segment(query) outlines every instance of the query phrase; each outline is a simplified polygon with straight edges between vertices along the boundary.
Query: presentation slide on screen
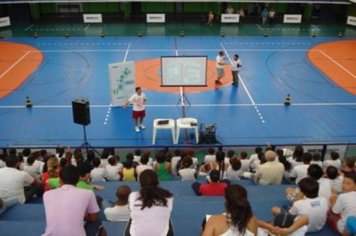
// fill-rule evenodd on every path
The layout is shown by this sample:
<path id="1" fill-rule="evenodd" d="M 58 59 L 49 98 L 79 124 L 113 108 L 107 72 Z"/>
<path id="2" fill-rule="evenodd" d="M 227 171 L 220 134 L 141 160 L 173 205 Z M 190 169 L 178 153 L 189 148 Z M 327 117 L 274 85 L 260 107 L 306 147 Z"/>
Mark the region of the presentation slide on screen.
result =
<path id="1" fill-rule="evenodd" d="M 206 86 L 207 62 L 207 56 L 178 56 L 176 57 L 161 57 L 161 66 L 162 86 Z"/>

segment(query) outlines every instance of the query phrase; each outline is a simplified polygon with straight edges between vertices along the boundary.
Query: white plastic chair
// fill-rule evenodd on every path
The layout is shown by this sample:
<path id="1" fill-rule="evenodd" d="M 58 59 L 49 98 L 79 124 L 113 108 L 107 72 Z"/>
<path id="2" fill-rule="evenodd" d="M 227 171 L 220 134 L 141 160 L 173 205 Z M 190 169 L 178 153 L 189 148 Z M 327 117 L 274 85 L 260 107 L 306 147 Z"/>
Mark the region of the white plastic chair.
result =
<path id="1" fill-rule="evenodd" d="M 180 134 L 180 130 L 183 129 L 194 129 L 195 133 L 195 134 L 196 143 L 200 142 L 199 141 L 198 120 L 194 118 L 180 118 L 176 120 L 176 125 L 177 129 L 176 134 L 176 144 L 178 143 Z"/>
<path id="2" fill-rule="evenodd" d="M 172 119 L 154 119 L 153 124 L 153 130 L 152 143 L 154 146 L 156 138 L 157 130 L 162 129 L 171 129 L 172 135 L 172 140 L 174 144 L 176 143 L 175 140 L 175 121 Z M 160 121 L 168 121 L 168 123 L 166 124 L 159 124 Z"/>

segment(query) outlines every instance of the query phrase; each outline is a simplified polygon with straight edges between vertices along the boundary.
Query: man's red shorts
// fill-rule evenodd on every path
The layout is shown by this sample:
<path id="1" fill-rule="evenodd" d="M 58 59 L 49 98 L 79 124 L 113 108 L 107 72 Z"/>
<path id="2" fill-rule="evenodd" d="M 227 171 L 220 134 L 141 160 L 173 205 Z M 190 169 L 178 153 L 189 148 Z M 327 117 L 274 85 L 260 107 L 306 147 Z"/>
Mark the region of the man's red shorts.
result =
<path id="1" fill-rule="evenodd" d="M 132 115 L 135 120 L 140 118 L 144 118 L 145 116 L 145 110 L 141 111 L 133 111 Z"/>

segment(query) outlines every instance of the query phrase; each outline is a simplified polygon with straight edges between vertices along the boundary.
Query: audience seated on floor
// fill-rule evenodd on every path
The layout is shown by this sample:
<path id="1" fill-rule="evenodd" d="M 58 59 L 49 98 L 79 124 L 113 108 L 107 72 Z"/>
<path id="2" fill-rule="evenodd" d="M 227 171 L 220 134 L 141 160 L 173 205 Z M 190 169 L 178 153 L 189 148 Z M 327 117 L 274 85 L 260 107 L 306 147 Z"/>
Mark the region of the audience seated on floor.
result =
<path id="1" fill-rule="evenodd" d="M 136 181 L 136 178 L 137 176 L 135 164 L 133 160 L 133 155 L 130 153 L 126 155 L 128 156 L 128 157 L 124 163 L 123 168 L 119 173 L 120 175 L 120 180 L 125 181 Z"/>
<path id="2" fill-rule="evenodd" d="M 123 167 L 123 164 L 118 161 L 120 160 L 119 156 L 113 156 L 108 159 L 108 165 L 106 165 L 106 177 L 108 181 L 116 181 L 120 180 L 120 177 L 119 172 L 122 171 Z"/>
<path id="3" fill-rule="evenodd" d="M 290 177 L 292 169 L 291 163 L 288 161 L 287 160 L 286 156 L 284 155 L 284 151 L 281 149 L 277 149 L 276 151 L 277 157 L 279 162 L 283 164 L 284 168 L 283 178 L 286 182 L 290 183 Z"/>
<path id="4" fill-rule="evenodd" d="M 143 155 L 140 160 L 140 164 L 136 167 L 137 178 L 139 178 L 140 175 L 144 170 L 149 169 L 154 170 L 153 166 L 147 163 L 149 163 L 149 156 L 145 155 Z"/>
<path id="5" fill-rule="evenodd" d="M 236 157 L 235 155 L 235 151 L 233 150 L 228 150 L 226 154 L 226 156 L 224 160 L 224 163 L 228 166 L 230 164 L 230 160 L 235 157 Z"/>
<path id="6" fill-rule="evenodd" d="M 42 171 L 40 167 L 39 169 L 38 166 L 34 164 L 35 162 L 35 157 L 34 155 L 30 155 L 30 157 L 28 157 L 26 162 L 23 168 L 23 170 L 29 174 L 33 177 L 37 179 L 40 179 Z"/>
<path id="7" fill-rule="evenodd" d="M 290 178 L 295 178 L 295 182 L 296 184 L 302 179 L 306 177 L 307 177 L 307 170 L 309 166 L 312 159 L 312 154 L 310 153 L 306 152 L 302 154 L 302 159 L 303 163 L 294 167 L 291 172 Z"/>
<path id="8" fill-rule="evenodd" d="M 109 148 L 104 148 L 102 152 L 100 157 L 101 161 L 100 167 L 106 168 L 106 167 L 108 164 L 108 159 L 113 156 L 115 155 L 114 151 Z"/>
<path id="9" fill-rule="evenodd" d="M 24 171 L 18 170 L 20 163 L 20 158 L 15 154 L 9 154 L 5 159 L 6 167 L 0 169 L 0 197 L 5 203 L 9 199 L 13 198 L 17 198 L 18 202 L 22 204 L 29 201 L 35 195 L 39 197 L 43 196 L 44 189 L 42 183 L 38 179 L 34 178 Z"/>
<path id="10" fill-rule="evenodd" d="M 285 170 L 283 164 L 277 161 L 276 160 L 276 153 L 270 150 L 265 153 L 265 157 L 267 161 L 267 162 L 258 166 L 256 170 L 255 181 L 260 184 L 263 185 L 276 185 L 281 184 L 283 178 L 284 170 Z"/>
<path id="11" fill-rule="evenodd" d="M 211 162 L 205 164 L 201 166 L 200 167 L 199 171 L 199 175 L 204 175 L 202 176 L 209 174 L 210 171 L 215 170 L 220 170 L 225 171 L 227 168 L 228 164 L 225 163 L 225 154 L 224 152 L 219 150 L 215 154 L 215 160 Z"/>
<path id="12" fill-rule="evenodd" d="M 125 235 L 165 235 L 169 236 L 174 235 L 173 231 L 173 227 L 170 221 L 170 218 L 173 206 L 173 194 L 159 186 L 159 181 L 155 171 L 147 169 L 142 172 L 139 178 L 140 186 L 140 191 L 136 192 L 132 192 L 129 196 L 129 207 L 131 211 L 131 218 L 125 230 Z"/>
<path id="13" fill-rule="evenodd" d="M 323 170 L 320 166 L 316 164 L 311 164 L 313 165 L 310 165 L 307 171 L 308 175 L 308 177 L 315 179 L 319 184 L 318 192 L 318 196 L 321 196 L 325 198 L 325 199 L 329 199 L 331 196 L 332 190 L 331 192 L 331 187 L 329 179 L 324 178 L 320 178 L 323 176 Z M 291 201 L 295 201 L 300 199 L 304 196 L 301 193 L 299 188 L 295 188 L 287 187 L 286 192 L 287 198 Z"/>
<path id="14" fill-rule="evenodd" d="M 42 174 L 42 182 L 46 191 L 50 190 L 50 187 L 48 183 L 48 180 L 52 178 L 59 178 L 59 174 L 60 168 L 58 158 L 54 156 L 50 156 L 44 166 L 44 171 Z M 62 160 L 66 160 L 64 157 Z"/>
<path id="15" fill-rule="evenodd" d="M 59 162 L 59 159 L 61 159 L 65 157 L 65 148 L 61 147 L 58 147 L 57 146 L 55 155 L 57 158 Z"/>
<path id="16" fill-rule="evenodd" d="M 264 157 L 264 153 L 262 148 L 260 147 L 256 147 L 255 149 L 255 153 L 251 155 L 249 159 L 250 159 L 250 168 L 251 172 L 255 172 L 256 168 L 261 164 L 261 159 L 265 158 Z"/>
<path id="17" fill-rule="evenodd" d="M 344 162 L 343 166 L 341 170 L 341 172 L 345 174 L 348 173 L 352 172 L 356 173 L 356 164 L 355 166 L 356 157 L 347 157 Z"/>
<path id="18" fill-rule="evenodd" d="M 304 148 L 300 145 L 297 145 L 295 148 L 292 156 L 286 159 L 291 163 L 292 167 L 293 170 L 296 166 L 301 165 L 303 164 L 302 157 L 304 152 Z"/>
<path id="19" fill-rule="evenodd" d="M 328 216 L 328 224 L 333 228 L 337 230 L 341 233 L 343 233 L 345 227 L 346 219 L 351 216 L 356 216 L 356 173 L 348 173 L 344 175 L 343 186 L 343 192 L 339 195 L 334 194 L 330 199 L 331 203 L 331 208 L 332 212 Z"/>
<path id="20" fill-rule="evenodd" d="M 232 157 L 234 158 L 229 159 L 229 164 L 226 171 L 224 173 L 224 179 L 226 179 L 230 181 L 236 180 L 240 180 L 241 175 L 242 177 L 241 165 L 241 161 L 236 157 Z"/>
<path id="21" fill-rule="evenodd" d="M 208 149 L 208 155 L 207 153 L 204 157 L 204 164 L 207 164 L 211 162 L 215 161 L 215 149 L 211 147 L 211 148 Z"/>
<path id="22" fill-rule="evenodd" d="M 92 184 L 91 183 L 90 175 L 92 168 L 88 163 L 82 163 L 78 165 L 77 168 L 79 171 L 80 177 L 78 182 L 76 185 L 77 189 L 78 188 L 90 190 L 103 190 L 104 188 L 103 186 Z"/>
<path id="23" fill-rule="evenodd" d="M 127 221 L 130 219 L 130 215 L 131 213 L 128 204 L 128 199 L 131 192 L 131 188 L 126 185 L 122 185 L 117 188 L 116 194 L 117 200 L 116 202 L 112 207 L 108 207 L 104 209 L 104 213 L 107 220 L 112 221 Z"/>
<path id="24" fill-rule="evenodd" d="M 324 165 L 321 159 L 321 154 L 318 152 L 316 152 L 312 154 L 312 162 L 311 160 L 310 164 L 316 164 L 323 168 L 323 164 Z"/>
<path id="25" fill-rule="evenodd" d="M 170 162 L 166 161 L 166 157 L 164 152 L 162 151 L 157 151 L 156 154 L 156 162 L 154 168 L 156 172 L 159 179 L 160 180 L 172 180 L 171 170 L 171 166 Z"/>
<path id="26" fill-rule="evenodd" d="M 250 172 L 250 162 L 251 162 L 248 158 L 248 156 L 247 152 L 243 151 L 241 151 L 238 156 L 238 158 L 241 162 L 241 172 L 242 176 L 245 172 Z"/>
<path id="27" fill-rule="evenodd" d="M 178 172 L 179 176 L 180 176 L 182 181 L 188 181 L 195 180 L 197 175 L 196 171 L 193 167 L 193 161 L 191 157 L 187 156 L 185 156 L 182 161 L 180 167 L 181 165 L 181 169 Z"/>
<path id="28" fill-rule="evenodd" d="M 338 194 L 342 192 L 343 178 L 344 178 L 343 175 L 341 175 L 339 171 L 336 167 L 332 166 L 328 166 L 325 171 L 325 178 L 327 178 L 330 182 L 330 184 L 332 191 Z"/>
<path id="29" fill-rule="evenodd" d="M 92 161 L 93 167 L 93 168 L 90 173 L 91 180 L 94 182 L 99 182 L 106 181 L 106 169 L 103 167 L 101 167 L 101 159 L 97 157 Z"/>
<path id="30" fill-rule="evenodd" d="M 338 153 L 334 151 L 333 150 L 330 154 L 330 158 L 329 160 L 325 160 L 323 164 L 324 169 L 325 169 L 329 166 L 333 166 L 337 168 L 337 169 L 341 169 L 342 165 L 342 163 L 340 159 L 339 158 L 339 153 Z"/>
<path id="31" fill-rule="evenodd" d="M 223 196 L 224 194 L 225 189 L 228 185 L 228 184 L 224 182 L 220 182 L 220 171 L 216 170 L 211 170 L 209 176 L 209 178 L 208 183 L 204 183 L 202 184 L 198 182 L 195 182 L 192 184 L 192 188 L 195 194 L 199 196 Z"/>
<path id="32" fill-rule="evenodd" d="M 182 153 L 180 149 L 175 149 L 173 153 L 174 154 L 171 160 L 171 165 L 172 173 L 173 175 L 177 175 L 178 173 L 178 161 L 179 163 L 182 159 Z"/>

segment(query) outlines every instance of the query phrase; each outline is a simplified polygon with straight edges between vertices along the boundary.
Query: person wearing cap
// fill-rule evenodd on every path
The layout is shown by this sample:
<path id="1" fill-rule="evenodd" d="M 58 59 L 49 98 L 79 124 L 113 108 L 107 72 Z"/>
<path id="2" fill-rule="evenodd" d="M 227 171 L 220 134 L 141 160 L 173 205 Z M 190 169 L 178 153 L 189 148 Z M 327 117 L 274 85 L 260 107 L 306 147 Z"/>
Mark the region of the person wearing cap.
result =
<path id="1" fill-rule="evenodd" d="M 267 162 L 259 166 L 258 167 L 256 171 L 256 182 L 262 185 L 277 185 L 281 184 L 283 177 L 284 169 L 284 165 L 276 160 L 276 156 L 277 156 L 275 152 L 270 150 L 265 153 L 265 157 L 267 161 Z"/>
<path id="2" fill-rule="evenodd" d="M 220 182 L 220 172 L 217 170 L 212 170 L 210 173 L 209 177 L 209 181 L 210 182 L 201 184 L 202 183 L 195 182 L 192 184 L 192 188 L 196 195 L 201 196 L 223 196 L 224 194 L 225 189 L 228 185 L 224 182 Z"/>

